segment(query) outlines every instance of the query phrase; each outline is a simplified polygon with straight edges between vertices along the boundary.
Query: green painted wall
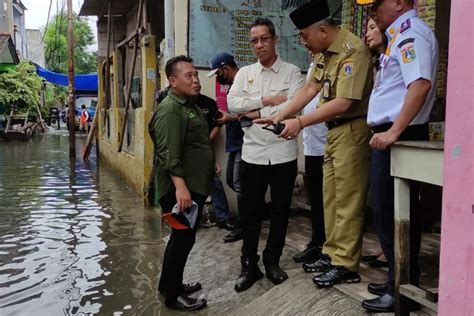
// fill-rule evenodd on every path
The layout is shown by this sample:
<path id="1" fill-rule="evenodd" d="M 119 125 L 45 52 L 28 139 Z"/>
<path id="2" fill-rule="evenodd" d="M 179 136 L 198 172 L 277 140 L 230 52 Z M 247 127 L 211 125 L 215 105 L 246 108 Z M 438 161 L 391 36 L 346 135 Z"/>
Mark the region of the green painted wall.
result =
<path id="1" fill-rule="evenodd" d="M 1 64 L 0 62 L 0 72 L 5 72 L 9 70 L 13 70 L 16 69 L 16 65 L 14 64 Z"/>

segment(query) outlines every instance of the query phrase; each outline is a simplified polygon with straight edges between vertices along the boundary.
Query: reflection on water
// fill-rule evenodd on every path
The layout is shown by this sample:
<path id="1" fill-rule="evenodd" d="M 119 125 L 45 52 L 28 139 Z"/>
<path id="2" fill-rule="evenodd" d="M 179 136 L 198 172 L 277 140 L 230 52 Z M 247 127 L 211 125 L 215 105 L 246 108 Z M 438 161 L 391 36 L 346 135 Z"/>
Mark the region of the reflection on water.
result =
<path id="1" fill-rule="evenodd" d="M 29 143 L 11 142 L 0 142 L 0 315 L 60 315 L 64 314 L 145 315 L 160 314 L 161 303 L 157 298 L 157 285 L 161 263 L 160 254 L 164 245 L 162 239 L 162 225 L 156 210 L 144 208 L 141 201 L 122 181 L 103 165 L 97 165 L 95 155 L 88 164 L 80 158 L 74 161 L 68 160 L 68 134 L 41 136 Z M 85 137 L 77 137 L 78 158 L 84 146 Z"/>

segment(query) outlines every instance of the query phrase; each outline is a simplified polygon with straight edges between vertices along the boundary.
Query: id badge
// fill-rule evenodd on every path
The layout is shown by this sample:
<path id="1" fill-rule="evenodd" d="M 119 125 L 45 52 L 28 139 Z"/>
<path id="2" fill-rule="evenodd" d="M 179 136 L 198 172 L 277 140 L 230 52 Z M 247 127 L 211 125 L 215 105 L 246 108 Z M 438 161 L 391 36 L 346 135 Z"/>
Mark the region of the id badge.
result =
<path id="1" fill-rule="evenodd" d="M 322 96 L 325 101 L 329 100 L 330 96 L 330 91 L 331 81 L 329 79 L 325 79 L 322 84 Z"/>

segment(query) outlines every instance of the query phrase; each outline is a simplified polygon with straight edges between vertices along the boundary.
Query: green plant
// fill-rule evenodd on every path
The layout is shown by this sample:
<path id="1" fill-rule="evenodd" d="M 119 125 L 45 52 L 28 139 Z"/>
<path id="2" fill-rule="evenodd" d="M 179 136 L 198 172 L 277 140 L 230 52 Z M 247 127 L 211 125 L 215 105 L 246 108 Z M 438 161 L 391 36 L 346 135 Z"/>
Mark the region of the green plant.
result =
<path id="1" fill-rule="evenodd" d="M 67 87 L 59 86 L 49 83 L 46 84 L 45 93 L 45 105 L 48 110 L 51 108 L 56 107 L 62 107 L 60 106 L 66 104 L 67 98 Z"/>
<path id="2" fill-rule="evenodd" d="M 9 113 L 13 107 L 21 112 L 25 112 L 30 109 L 36 110 L 36 106 L 40 104 L 40 92 L 43 86 L 43 80 L 36 73 L 36 67 L 27 61 L 22 61 L 17 66 L 15 70 L 11 70 L 0 74 L 0 106 L 5 114 Z"/>

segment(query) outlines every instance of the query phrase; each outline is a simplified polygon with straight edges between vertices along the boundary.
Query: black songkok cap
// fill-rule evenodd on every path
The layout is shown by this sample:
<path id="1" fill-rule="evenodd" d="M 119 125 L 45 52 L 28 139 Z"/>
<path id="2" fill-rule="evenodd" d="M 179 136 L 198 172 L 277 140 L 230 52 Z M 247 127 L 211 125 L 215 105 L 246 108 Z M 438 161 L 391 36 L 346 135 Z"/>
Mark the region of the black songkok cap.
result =
<path id="1" fill-rule="evenodd" d="M 330 17 L 330 11 L 328 5 L 327 0 L 314 0 L 298 8 L 290 13 L 290 17 L 292 21 L 299 30 L 303 29 L 315 23 Z"/>

